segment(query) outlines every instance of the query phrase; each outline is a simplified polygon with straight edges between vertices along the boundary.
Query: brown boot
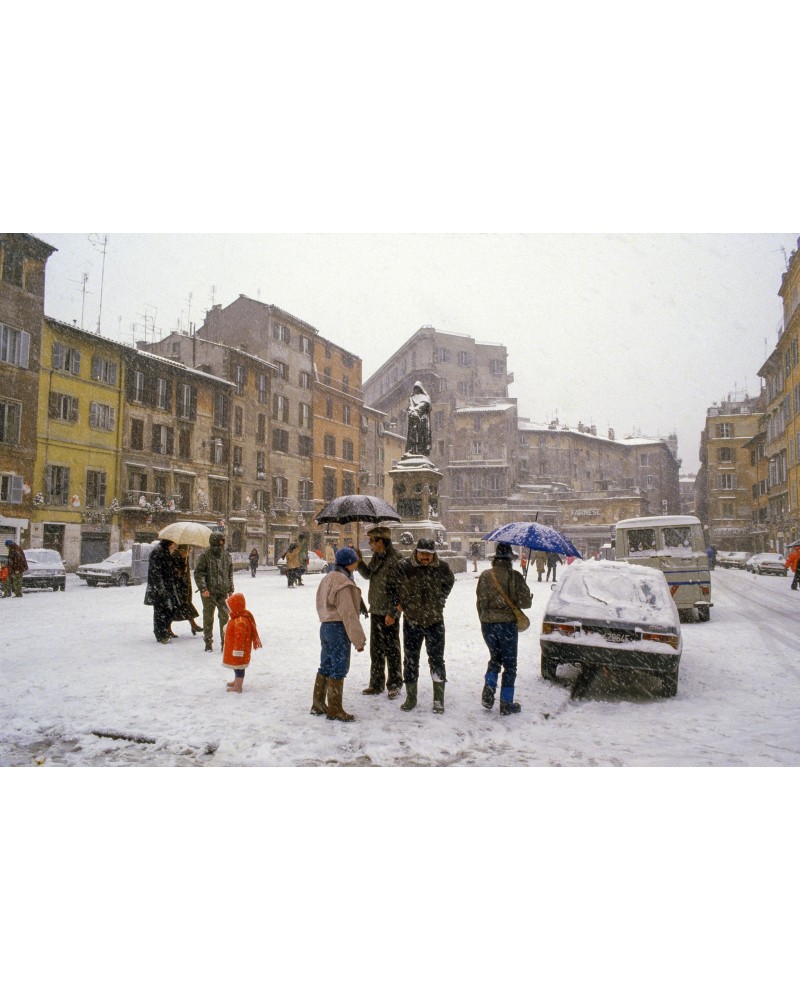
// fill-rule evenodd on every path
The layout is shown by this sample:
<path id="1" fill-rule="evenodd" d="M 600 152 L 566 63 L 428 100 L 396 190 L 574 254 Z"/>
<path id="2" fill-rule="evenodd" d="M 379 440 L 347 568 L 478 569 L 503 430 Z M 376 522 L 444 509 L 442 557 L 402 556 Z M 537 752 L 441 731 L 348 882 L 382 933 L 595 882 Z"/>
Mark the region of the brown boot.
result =
<path id="1" fill-rule="evenodd" d="M 244 678 L 235 678 L 233 681 L 227 684 L 227 690 L 231 692 L 238 693 L 242 693 L 243 683 Z"/>
<path id="2" fill-rule="evenodd" d="M 317 716 L 326 715 L 326 694 L 329 682 L 327 677 L 318 672 L 316 677 L 310 714 Z"/>
<path id="3" fill-rule="evenodd" d="M 327 689 L 327 707 L 326 714 L 328 719 L 349 722 L 354 720 L 356 717 L 345 712 L 342 706 L 343 691 L 344 679 L 329 679 Z"/>

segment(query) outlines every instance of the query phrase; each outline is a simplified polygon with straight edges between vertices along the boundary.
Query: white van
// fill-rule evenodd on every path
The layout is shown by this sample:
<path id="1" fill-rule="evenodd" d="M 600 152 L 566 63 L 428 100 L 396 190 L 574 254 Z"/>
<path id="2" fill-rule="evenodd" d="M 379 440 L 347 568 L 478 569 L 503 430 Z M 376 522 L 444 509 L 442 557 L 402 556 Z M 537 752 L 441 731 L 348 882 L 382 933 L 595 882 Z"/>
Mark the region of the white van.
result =
<path id="1" fill-rule="evenodd" d="M 699 622 L 708 622 L 712 605 L 709 567 L 701 524 L 697 517 L 664 515 L 660 516 L 632 518 L 617 522 L 615 529 L 615 559 L 662 569 L 667 581 L 679 612 L 696 610 Z"/>

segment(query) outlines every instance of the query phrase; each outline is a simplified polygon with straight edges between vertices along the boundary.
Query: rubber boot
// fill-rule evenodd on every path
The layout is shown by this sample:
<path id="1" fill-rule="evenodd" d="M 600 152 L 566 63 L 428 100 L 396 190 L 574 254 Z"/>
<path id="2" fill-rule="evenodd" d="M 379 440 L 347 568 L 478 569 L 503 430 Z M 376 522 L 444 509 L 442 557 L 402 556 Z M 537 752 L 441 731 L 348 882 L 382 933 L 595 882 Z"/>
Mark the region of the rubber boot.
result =
<path id="1" fill-rule="evenodd" d="M 310 714 L 317 716 L 321 716 L 326 714 L 326 695 L 328 684 L 328 678 L 318 672 L 316 677 Z"/>
<path id="2" fill-rule="evenodd" d="M 243 686 L 243 682 L 244 678 L 237 678 L 230 682 L 227 686 L 228 691 L 235 693 L 242 693 Z"/>
<path id="3" fill-rule="evenodd" d="M 332 679 L 328 679 L 327 690 L 327 704 L 326 715 L 329 720 L 336 720 L 346 722 L 354 721 L 355 716 L 347 713 L 342 706 L 343 691 L 344 679 Z"/>
<path id="4" fill-rule="evenodd" d="M 444 714 L 444 698 L 445 682 L 433 682 L 433 712 L 437 714 Z"/>
<path id="5" fill-rule="evenodd" d="M 416 707 L 417 703 L 417 683 L 406 682 L 406 699 L 401 705 L 401 710 L 410 711 Z"/>
<path id="6" fill-rule="evenodd" d="M 520 713 L 521 707 L 519 703 L 514 702 L 513 698 L 514 694 L 514 688 L 501 688 L 500 711 L 500 715 L 510 715 Z"/>

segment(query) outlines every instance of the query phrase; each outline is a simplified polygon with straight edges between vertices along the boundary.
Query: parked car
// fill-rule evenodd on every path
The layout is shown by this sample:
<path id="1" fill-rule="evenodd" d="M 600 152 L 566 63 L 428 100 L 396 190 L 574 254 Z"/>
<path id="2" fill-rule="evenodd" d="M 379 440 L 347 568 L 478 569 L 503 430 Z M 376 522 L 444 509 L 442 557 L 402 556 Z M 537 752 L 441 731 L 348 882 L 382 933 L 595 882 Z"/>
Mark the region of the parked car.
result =
<path id="1" fill-rule="evenodd" d="M 719 554 L 717 560 L 717 565 L 726 568 L 731 568 L 746 569 L 746 565 L 748 558 L 753 554 L 748 551 L 733 551 Z"/>
<path id="2" fill-rule="evenodd" d="M 575 664 L 592 671 L 600 667 L 639 671 L 658 675 L 664 696 L 671 697 L 677 693 L 682 641 L 679 614 L 663 572 L 655 568 L 618 561 L 577 561 L 565 570 L 553 589 L 545 609 L 540 638 L 542 677 L 554 681 L 560 664 Z"/>
<path id="3" fill-rule="evenodd" d="M 308 554 L 309 560 L 306 572 L 311 573 L 325 572 L 327 568 L 327 563 L 315 551 L 310 550 Z M 281 573 L 281 575 L 285 575 L 286 562 L 285 558 L 280 558 L 277 563 Z"/>
<path id="4" fill-rule="evenodd" d="M 118 586 L 126 586 L 133 581 L 132 562 L 132 550 L 116 552 L 99 563 L 86 564 L 79 566 L 76 572 L 77 576 L 91 587 L 95 587 L 99 585 Z"/>
<path id="5" fill-rule="evenodd" d="M 789 571 L 784 567 L 785 557 L 777 553 L 771 552 L 762 552 L 753 555 L 747 561 L 747 570 L 757 575 L 771 574 L 786 577 Z"/>
<path id="6" fill-rule="evenodd" d="M 29 549 L 24 551 L 28 567 L 23 576 L 23 589 L 51 589 L 55 591 L 65 591 L 66 573 L 64 564 L 58 551 L 49 549 Z"/>

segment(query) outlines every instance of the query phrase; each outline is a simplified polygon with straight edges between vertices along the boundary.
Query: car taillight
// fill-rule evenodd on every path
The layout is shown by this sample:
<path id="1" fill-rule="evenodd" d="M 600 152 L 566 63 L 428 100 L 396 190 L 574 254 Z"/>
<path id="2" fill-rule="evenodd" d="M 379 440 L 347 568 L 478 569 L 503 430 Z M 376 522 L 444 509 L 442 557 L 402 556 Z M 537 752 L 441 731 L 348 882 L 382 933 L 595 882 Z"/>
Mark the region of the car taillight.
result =
<path id="1" fill-rule="evenodd" d="M 702 586 L 701 584 L 701 593 L 706 596 L 710 593 L 710 587 L 708 586 Z"/>
<path id="2" fill-rule="evenodd" d="M 565 635 L 571 636 L 580 630 L 579 626 L 569 624 L 549 622 L 544 622 L 542 625 L 542 630 L 543 634 L 551 634 L 554 632 L 559 632 Z"/>
<path id="3" fill-rule="evenodd" d="M 643 640 L 647 640 L 665 643 L 677 649 L 678 645 L 678 637 L 675 635 L 659 633 L 648 633 L 644 632 L 641 637 Z"/>

